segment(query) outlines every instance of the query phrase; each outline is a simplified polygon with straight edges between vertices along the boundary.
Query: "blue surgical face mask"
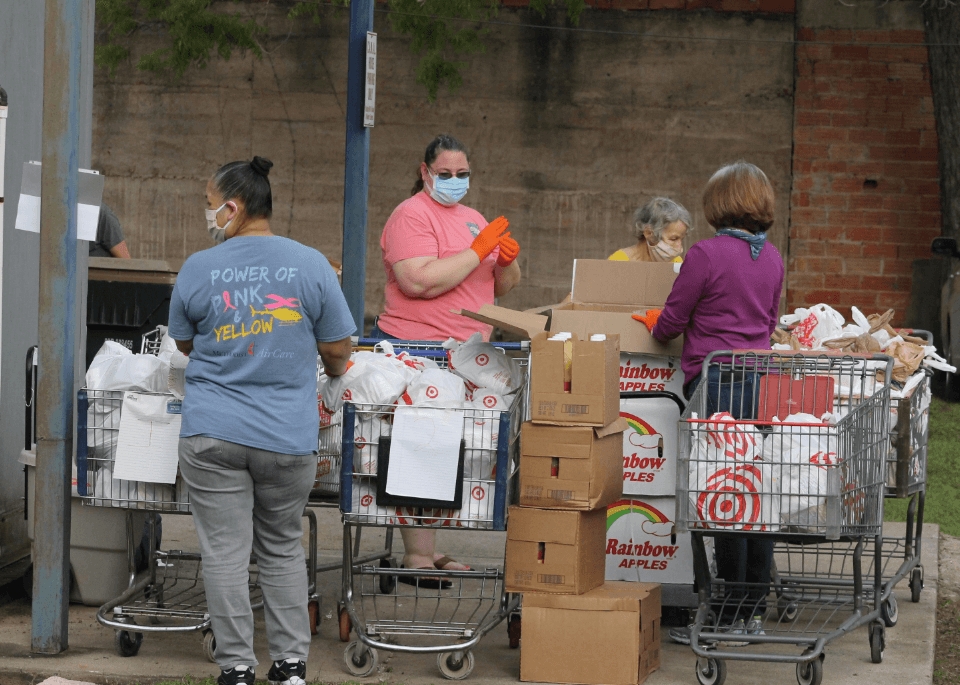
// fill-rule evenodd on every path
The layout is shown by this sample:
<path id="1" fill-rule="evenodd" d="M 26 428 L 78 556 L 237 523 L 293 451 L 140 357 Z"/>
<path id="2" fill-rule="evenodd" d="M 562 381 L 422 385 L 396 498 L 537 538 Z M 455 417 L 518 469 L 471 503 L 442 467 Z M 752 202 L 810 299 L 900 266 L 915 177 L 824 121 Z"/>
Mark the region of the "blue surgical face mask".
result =
<path id="1" fill-rule="evenodd" d="M 430 172 L 431 181 L 433 186 L 429 191 L 430 196 L 439 203 L 447 206 L 451 206 L 459 202 L 465 195 L 469 187 L 469 178 L 465 178 L 461 179 L 454 176 L 449 179 L 442 179 Z"/>

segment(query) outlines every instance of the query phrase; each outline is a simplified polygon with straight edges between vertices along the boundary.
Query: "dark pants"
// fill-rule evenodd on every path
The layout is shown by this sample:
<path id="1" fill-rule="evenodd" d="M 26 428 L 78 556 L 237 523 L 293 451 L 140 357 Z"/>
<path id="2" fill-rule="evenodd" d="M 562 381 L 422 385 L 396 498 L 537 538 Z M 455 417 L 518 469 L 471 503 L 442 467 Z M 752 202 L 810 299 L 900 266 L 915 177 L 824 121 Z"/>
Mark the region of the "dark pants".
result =
<path id="1" fill-rule="evenodd" d="M 735 589 L 727 593 L 720 611 L 722 621 L 732 621 L 738 618 L 748 619 L 757 614 L 762 615 L 766 609 L 766 597 L 770 586 L 773 549 L 773 542 L 753 535 L 720 535 L 713 537 L 718 576 L 730 583 L 752 583 L 758 586 L 745 593 Z M 724 372 L 713 366 L 708 372 L 707 403 L 706 411 L 707 417 L 718 411 L 727 411 L 737 419 L 750 420 L 756 416 L 756 409 L 759 405 L 759 375 L 751 372 Z M 686 385 L 685 394 L 689 400 L 701 380 L 699 374 Z"/>

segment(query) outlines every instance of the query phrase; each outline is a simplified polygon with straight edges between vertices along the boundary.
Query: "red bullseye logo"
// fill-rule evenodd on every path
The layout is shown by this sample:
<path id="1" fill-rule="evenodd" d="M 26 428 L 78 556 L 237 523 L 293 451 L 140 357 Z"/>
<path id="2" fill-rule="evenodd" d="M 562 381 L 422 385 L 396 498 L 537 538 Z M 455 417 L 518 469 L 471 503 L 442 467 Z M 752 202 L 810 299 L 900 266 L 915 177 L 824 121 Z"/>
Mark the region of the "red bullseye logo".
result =
<path id="1" fill-rule="evenodd" d="M 348 401 L 352 399 L 352 395 L 350 390 L 348 389 L 346 390 L 345 390 L 342 396 L 342 400 Z"/>
<path id="2" fill-rule="evenodd" d="M 481 354 L 476 357 L 476 364 L 479 366 L 485 366 L 489 361 L 489 356 L 485 354 Z"/>
<path id="3" fill-rule="evenodd" d="M 439 393 L 438 389 L 434 386 L 428 386 L 425 393 L 428 399 L 434 399 L 438 397 Z"/>
<path id="4" fill-rule="evenodd" d="M 471 494 L 474 499 L 480 501 L 485 497 L 485 492 L 482 486 L 477 486 L 472 489 Z"/>
<path id="5" fill-rule="evenodd" d="M 355 444 L 358 449 L 363 449 L 367 446 L 368 440 L 362 436 L 359 437 L 355 438 Z"/>
<path id="6" fill-rule="evenodd" d="M 497 402 L 496 397 L 492 396 L 487 396 L 483 398 L 483 402 L 484 406 L 491 409 L 496 406 Z"/>
<path id="7" fill-rule="evenodd" d="M 360 503 L 362 507 L 369 507 L 373 502 L 373 498 L 370 494 L 366 494 L 361 497 Z"/>

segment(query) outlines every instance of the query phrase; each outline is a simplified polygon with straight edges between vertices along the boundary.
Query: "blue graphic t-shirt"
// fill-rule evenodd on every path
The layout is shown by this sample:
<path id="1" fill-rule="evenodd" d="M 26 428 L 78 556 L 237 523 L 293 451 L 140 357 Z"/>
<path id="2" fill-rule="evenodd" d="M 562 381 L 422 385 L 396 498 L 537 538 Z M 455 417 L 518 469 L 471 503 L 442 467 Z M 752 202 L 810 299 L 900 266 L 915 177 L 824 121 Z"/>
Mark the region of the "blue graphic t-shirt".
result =
<path id="1" fill-rule="evenodd" d="M 235 237 L 188 258 L 178 276 L 170 303 L 169 334 L 176 340 L 194 340 L 186 375 L 186 391 L 183 405 L 181 437 L 201 435 L 262 449 L 289 454 L 310 454 L 317 449 L 319 421 L 316 390 L 317 342 L 333 342 L 351 336 L 356 329 L 334 271 L 321 252 L 279 236 Z"/>

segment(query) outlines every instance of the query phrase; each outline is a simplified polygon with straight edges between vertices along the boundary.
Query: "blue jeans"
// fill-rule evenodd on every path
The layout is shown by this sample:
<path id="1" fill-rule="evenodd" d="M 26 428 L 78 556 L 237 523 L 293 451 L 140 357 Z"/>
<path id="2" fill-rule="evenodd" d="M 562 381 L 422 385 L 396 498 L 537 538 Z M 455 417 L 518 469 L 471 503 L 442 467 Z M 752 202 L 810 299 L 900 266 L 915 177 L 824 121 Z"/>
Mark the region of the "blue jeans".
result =
<path id="1" fill-rule="evenodd" d="M 766 608 L 766 597 L 770 586 L 773 549 L 772 541 L 750 535 L 727 534 L 713 537 L 718 576 L 730 583 L 750 583 L 758 585 L 746 592 L 741 589 L 733 589 L 727 592 L 720 611 L 722 622 L 731 622 L 739 618 L 748 620 L 755 614 L 762 615 Z M 759 373 L 748 371 L 723 372 L 717 367 L 712 367 L 708 370 L 706 410 L 706 418 L 719 411 L 727 411 L 737 419 L 750 420 L 755 418 L 759 404 Z M 702 374 L 692 379 L 685 388 L 685 393 L 689 399 L 701 381 Z"/>
<path id="2" fill-rule="evenodd" d="M 381 340 L 390 339 L 397 340 L 401 340 L 398 338 L 396 338 L 390 334 L 385 332 L 379 328 L 378 321 L 379 320 L 375 320 L 374 324 L 370 332 L 369 337 L 370 339 Z"/>

